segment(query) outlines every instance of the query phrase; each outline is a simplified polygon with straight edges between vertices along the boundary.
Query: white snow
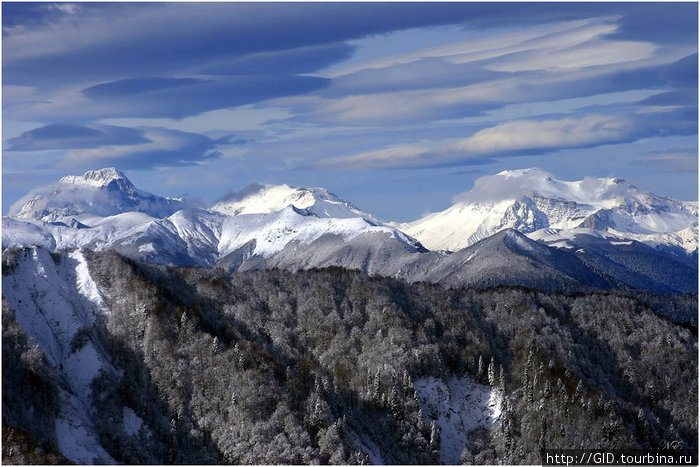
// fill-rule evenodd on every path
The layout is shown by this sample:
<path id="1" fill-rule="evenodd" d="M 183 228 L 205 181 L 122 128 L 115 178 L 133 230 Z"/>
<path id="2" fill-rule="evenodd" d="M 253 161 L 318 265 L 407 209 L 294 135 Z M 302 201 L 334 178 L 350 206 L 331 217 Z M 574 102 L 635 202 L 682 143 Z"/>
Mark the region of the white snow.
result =
<path id="1" fill-rule="evenodd" d="M 149 243 L 140 246 L 137 251 L 140 253 L 151 253 L 156 251 L 153 245 Z"/>
<path id="2" fill-rule="evenodd" d="M 26 220 L 15 219 L 10 217 L 2 217 L 2 245 L 3 249 L 11 246 L 17 246 L 21 247 L 37 245 L 52 250 L 56 247 L 56 242 L 53 236 L 49 233 L 42 222 L 28 219 Z"/>
<path id="3" fill-rule="evenodd" d="M 3 294 L 16 314 L 16 318 L 24 330 L 33 337 L 53 365 L 57 366 L 68 356 L 71 339 L 81 326 L 76 310 L 75 296 L 71 296 L 70 286 L 59 272 L 48 252 L 44 249 L 34 249 L 27 252 L 20 260 L 18 265 L 11 275 L 3 275 Z"/>
<path id="4" fill-rule="evenodd" d="M 419 397 L 419 403 L 424 415 L 426 424 L 430 424 L 433 419 L 440 430 L 440 462 L 444 464 L 459 464 L 461 453 L 467 445 L 469 431 L 480 426 L 490 428 L 497 420 L 501 412 L 501 397 L 496 390 L 484 385 L 477 383 L 467 376 L 460 378 L 452 376 L 446 381 L 432 377 L 421 378 L 414 381 L 414 387 Z"/>
<path id="5" fill-rule="evenodd" d="M 72 387 L 81 395 L 80 398 L 89 402 L 89 397 L 92 393 L 91 385 L 93 380 L 105 364 L 102 357 L 98 354 L 93 345 L 92 342 L 88 342 L 81 348 L 77 350 L 64 360 L 62 372 L 66 375 Z"/>
<path id="6" fill-rule="evenodd" d="M 266 214 L 244 214 L 226 218 L 221 228 L 221 234 L 218 247 L 220 258 L 251 241 L 255 240 L 255 248 L 254 253 L 264 256 L 268 256 L 280 250 L 290 242 L 296 241 L 302 244 L 308 244 L 325 234 L 334 234 L 339 235 L 349 240 L 363 233 L 370 232 L 378 232 L 390 234 L 407 243 L 407 238 L 391 227 L 373 225 L 362 218 L 322 218 L 300 214 L 292 207 L 287 207 L 280 211 Z"/>
<path id="7" fill-rule="evenodd" d="M 86 214 L 103 217 L 122 213 L 126 211 L 141 211 L 160 218 L 167 216 L 184 207 L 184 203 L 177 200 L 155 196 L 137 189 L 131 183 L 122 173 L 113 168 L 89 171 L 80 176 L 67 176 L 36 195 L 23 198 L 24 204 L 14 206 L 9 213 L 15 217 L 39 219 L 48 222 L 62 222 L 68 224 L 74 217 Z"/>
<path id="8" fill-rule="evenodd" d="M 361 211 L 353 205 L 343 200 L 336 195 L 324 188 L 318 187 L 305 188 L 286 185 L 265 185 L 253 184 L 234 194 L 214 205 L 211 210 L 229 215 L 270 213 L 282 210 L 290 206 L 305 210 L 319 217 L 334 218 L 340 218 L 359 217 L 368 219 L 376 223 L 380 222 L 370 214 Z"/>
<path id="9" fill-rule="evenodd" d="M 117 169 L 103 169 L 63 178 L 54 189 L 27 202 L 17 214 L 27 219 L 3 218 L 3 247 L 39 245 L 50 250 L 72 248 L 104 249 L 117 247 L 148 256 L 150 260 L 167 263 L 189 257 L 192 264 L 210 265 L 251 241 L 255 242 L 253 254 L 270 256 L 294 241 L 307 245 L 326 233 L 339 235 L 348 240 L 368 231 L 386 233 L 411 246 L 416 238 L 428 249 L 451 251 L 462 249 L 506 228 L 513 228 L 533 239 L 564 248 L 570 247 L 576 234 L 587 233 L 620 241 L 636 240 L 651 246 L 664 245 L 678 246 L 689 252 L 697 250 L 697 202 L 682 202 L 642 192 L 625 181 L 611 178 L 588 178 L 578 181 L 561 181 L 538 169 L 507 171 L 477 180 L 474 189 L 455 198 L 455 204 L 447 209 L 407 224 L 384 224 L 323 188 L 303 188 L 288 186 L 253 185 L 216 204 L 212 209 L 178 209 L 183 203 L 138 191 Z M 118 180 L 119 190 L 105 190 L 104 185 Z M 596 230 L 579 227 L 587 218 L 595 214 L 586 225 L 596 226 Z M 90 228 L 68 227 L 75 220 Z M 522 248 L 536 247 L 515 239 Z M 30 218 L 39 216 L 46 222 Z M 60 221 L 67 226 L 48 222 Z"/>
<path id="10" fill-rule="evenodd" d="M 631 241 L 611 241 L 610 244 L 613 245 L 632 245 L 633 242 Z"/>
<path id="11" fill-rule="evenodd" d="M 112 166 L 111 168 L 106 168 L 88 171 L 80 176 L 66 176 L 60 179 L 59 183 L 68 184 L 77 184 L 88 185 L 98 187 L 103 187 L 113 180 L 119 179 L 123 180 L 127 180 L 123 173 L 122 173 Z"/>
<path id="12" fill-rule="evenodd" d="M 687 241 L 688 236 L 670 235 L 698 224 L 697 202 L 683 202 L 643 192 L 626 181 L 614 178 L 587 178 L 577 181 L 562 181 L 539 169 L 521 169 L 502 172 L 496 175 L 483 177 L 477 180 L 473 189 L 454 198 L 454 204 L 443 211 L 431 214 L 412 222 L 393 225 L 417 239 L 429 249 L 454 251 L 464 248 L 505 228 L 512 228 L 528 235 L 543 229 L 561 231 L 578 228 L 589 216 L 598 213 L 597 228 L 609 232 L 615 231 L 620 238 L 637 240 L 652 245 L 669 242 L 691 251 L 697 249 L 697 236 Z M 632 236 L 648 236 L 640 239 Z"/>
<path id="13" fill-rule="evenodd" d="M 77 290 L 88 302 L 94 304 L 98 310 L 106 311 L 103 305 L 103 300 L 95 282 L 90 275 L 87 263 L 81 251 L 80 250 L 76 250 L 68 254 L 69 257 L 74 259 L 77 261 L 77 265 L 75 269 L 76 277 Z"/>
<path id="14" fill-rule="evenodd" d="M 108 454 L 100 444 L 89 420 L 81 403 L 76 397 L 61 390 L 59 396 L 62 402 L 62 412 L 56 420 L 55 427 L 58 449 L 65 457 L 77 464 L 93 465 L 98 464 L 116 464 L 115 460 Z"/>
<path id="15" fill-rule="evenodd" d="M 384 224 L 322 188 L 307 188 L 255 185 L 219 203 L 211 209 L 182 209 L 173 211 L 174 201 L 139 191 L 117 169 L 104 169 L 79 176 L 66 176 L 48 192 L 29 201 L 19 210 L 18 216 L 28 219 L 3 218 L 3 246 L 41 245 L 51 250 L 58 249 L 87 248 L 98 250 L 113 248 L 148 255 L 149 260 L 168 264 L 189 257 L 192 264 L 210 265 L 251 241 L 255 243 L 253 254 L 268 256 L 279 251 L 292 241 L 307 245 L 325 234 L 336 234 L 348 240 L 367 232 L 383 233 L 391 235 L 411 248 L 416 241 L 395 228 Z M 99 292 L 88 282 L 82 282 L 81 292 L 99 306 Z M 105 186 L 115 180 L 119 182 L 118 189 L 103 190 Z M 115 212 L 118 206 L 139 211 Z M 70 227 L 77 221 L 88 228 Z M 78 270 L 79 278 L 86 277 Z"/>
<path id="16" fill-rule="evenodd" d="M 550 251 L 546 248 L 536 243 L 531 241 L 524 236 L 516 233 L 512 230 L 506 231 L 506 237 L 515 243 L 516 246 L 522 250 L 529 251 L 537 251 L 545 255 L 551 255 Z"/>
<path id="17" fill-rule="evenodd" d="M 564 249 L 573 249 L 574 247 L 567 242 L 565 241 L 560 241 L 549 244 L 547 245 L 549 246 Z"/>
<path id="18" fill-rule="evenodd" d="M 102 305 L 100 296 L 80 252 L 73 252 L 65 256 L 56 264 L 48 251 L 42 248 L 35 248 L 22 253 L 17 265 L 12 274 L 4 275 L 2 283 L 4 296 L 16 314 L 16 318 L 25 331 L 32 336 L 54 366 L 69 366 L 72 360 L 77 360 L 76 366 L 98 367 L 93 361 L 96 354 L 89 346 L 77 353 L 71 351 L 71 343 L 75 334 L 83 327 L 91 327 Z"/>

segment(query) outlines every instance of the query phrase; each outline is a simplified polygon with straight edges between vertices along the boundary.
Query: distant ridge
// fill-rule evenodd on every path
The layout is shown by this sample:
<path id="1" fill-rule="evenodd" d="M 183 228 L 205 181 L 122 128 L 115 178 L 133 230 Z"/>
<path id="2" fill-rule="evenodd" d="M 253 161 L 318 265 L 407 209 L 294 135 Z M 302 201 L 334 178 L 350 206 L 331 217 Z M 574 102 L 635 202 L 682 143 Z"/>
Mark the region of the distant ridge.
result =
<path id="1" fill-rule="evenodd" d="M 474 189 L 456 197 L 452 207 L 409 224 L 386 224 L 323 188 L 253 184 L 225 196 L 210 209 L 192 207 L 182 200 L 163 198 L 138 189 L 117 168 L 106 168 L 66 177 L 29 200 L 13 216 L 3 218 L 2 247 L 37 245 L 52 251 L 68 249 L 114 250 L 138 261 L 181 266 L 218 266 L 230 271 L 278 267 L 295 270 L 334 265 L 414 281 L 429 281 L 451 286 L 490 287 L 500 285 L 520 285 L 548 291 L 620 288 L 641 288 L 657 293 L 693 292 L 697 290 L 697 203 L 685 203 L 643 192 L 618 178 L 586 178 L 580 181 L 562 181 L 539 169 L 507 171 L 477 180 Z"/>

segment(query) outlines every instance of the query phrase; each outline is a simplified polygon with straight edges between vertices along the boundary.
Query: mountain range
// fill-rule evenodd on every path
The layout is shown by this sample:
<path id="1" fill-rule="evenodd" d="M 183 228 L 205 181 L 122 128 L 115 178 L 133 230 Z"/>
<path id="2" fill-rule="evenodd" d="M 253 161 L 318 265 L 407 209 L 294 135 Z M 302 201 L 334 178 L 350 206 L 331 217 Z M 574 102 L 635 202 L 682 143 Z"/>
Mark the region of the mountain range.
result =
<path id="1" fill-rule="evenodd" d="M 446 210 L 407 224 L 385 222 L 324 189 L 253 184 L 225 195 L 210 208 L 138 190 L 119 170 L 109 168 L 63 178 L 42 192 L 28 196 L 2 221 L 3 349 L 3 463 L 152 464 L 536 464 L 543 446 L 653 449 L 673 443 L 697 452 L 697 205 L 648 194 L 617 178 L 562 182 L 537 169 L 504 172 L 481 179 Z"/>
<path id="2" fill-rule="evenodd" d="M 252 184 L 242 190 L 230 192 L 206 210 L 181 199 L 164 198 L 138 189 L 116 168 L 105 168 L 63 178 L 40 194 L 32 196 L 3 218 L 3 247 L 36 245 L 52 250 L 72 249 L 115 250 L 130 258 L 153 263 L 182 266 L 220 266 L 230 271 L 278 267 L 293 270 L 330 266 L 341 266 L 412 281 L 430 281 L 452 286 L 522 285 L 549 291 L 600 288 L 646 289 L 656 293 L 695 292 L 697 288 L 697 202 L 683 202 L 641 191 L 629 182 L 615 178 L 585 178 L 580 181 L 562 181 L 539 169 L 512 170 L 479 179 L 472 190 L 455 197 L 452 207 L 408 223 L 384 222 L 323 188 L 308 188 Z"/>

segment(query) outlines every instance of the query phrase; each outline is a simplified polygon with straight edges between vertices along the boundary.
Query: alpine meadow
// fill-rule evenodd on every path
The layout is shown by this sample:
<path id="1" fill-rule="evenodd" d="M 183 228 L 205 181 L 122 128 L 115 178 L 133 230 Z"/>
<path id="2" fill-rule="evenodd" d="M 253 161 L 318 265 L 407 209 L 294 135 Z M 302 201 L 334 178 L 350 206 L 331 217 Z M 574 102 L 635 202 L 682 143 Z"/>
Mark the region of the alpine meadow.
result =
<path id="1" fill-rule="evenodd" d="M 76 3 L 2 2 L 2 464 L 265 464 L 698 465 L 698 3 L 294 2 Z"/>

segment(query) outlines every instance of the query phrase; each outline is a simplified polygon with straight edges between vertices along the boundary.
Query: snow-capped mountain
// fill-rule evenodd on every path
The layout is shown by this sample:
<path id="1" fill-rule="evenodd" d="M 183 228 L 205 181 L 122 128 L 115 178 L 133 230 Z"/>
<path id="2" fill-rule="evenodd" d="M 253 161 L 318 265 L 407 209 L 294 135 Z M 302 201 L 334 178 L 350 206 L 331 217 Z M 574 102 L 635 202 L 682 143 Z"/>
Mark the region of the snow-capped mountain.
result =
<path id="1" fill-rule="evenodd" d="M 511 228 L 540 239 L 544 228 L 549 240 L 554 243 L 584 232 L 576 229 L 592 229 L 602 232 L 613 238 L 632 239 L 654 246 L 662 244 L 680 247 L 689 252 L 697 250 L 697 202 L 682 202 L 644 192 L 624 180 L 616 178 L 585 178 L 579 181 L 562 181 L 539 169 L 527 169 L 504 171 L 492 176 L 480 177 L 472 190 L 456 197 L 452 206 L 442 212 L 434 213 L 416 221 L 396 226 L 419 240 L 429 249 L 459 250 L 506 228 Z"/>
<path id="2" fill-rule="evenodd" d="M 33 195 L 15 211 L 11 211 L 10 215 L 18 218 L 37 219 L 47 222 L 69 223 L 74 219 L 81 222 L 94 216 L 104 217 L 129 212 L 142 212 L 154 217 L 165 217 L 183 208 L 184 204 L 181 200 L 164 198 L 136 189 L 126 176 L 115 168 L 105 168 L 89 171 L 80 176 L 67 176 L 45 189 L 39 194 Z"/>
<path id="3" fill-rule="evenodd" d="M 379 223 L 378 219 L 374 216 L 361 210 L 322 187 L 303 188 L 286 185 L 265 185 L 254 183 L 241 190 L 230 193 L 216 203 L 210 210 L 229 215 L 270 213 L 281 210 L 291 205 L 322 218 L 347 218 L 358 217 L 366 219 L 375 223 Z"/>
<path id="4" fill-rule="evenodd" d="M 410 251 L 423 250 L 418 243 L 395 228 L 381 224 L 377 219 L 322 188 L 305 188 L 253 185 L 220 202 L 211 210 L 187 207 L 182 201 L 158 197 L 137 189 L 121 172 L 111 168 L 87 172 L 83 175 L 64 177 L 44 193 L 30 199 L 12 216 L 3 219 L 3 247 L 39 245 L 49 249 L 89 248 L 99 250 L 113 248 L 131 257 L 164 264 L 209 266 L 235 254 L 243 260 L 253 256 L 266 257 L 284 248 L 288 243 L 307 244 L 324 235 L 333 235 L 346 242 L 366 232 L 385 235 Z"/>
<path id="5" fill-rule="evenodd" d="M 30 199 L 15 216 L 3 218 L 2 247 L 40 246 L 52 251 L 79 249 L 114 250 L 130 258 L 153 263 L 184 266 L 220 266 L 230 271 L 278 267 L 291 270 L 338 266 L 414 281 L 438 282 L 450 286 L 522 285 L 547 290 L 624 287 L 645 288 L 659 293 L 693 291 L 697 286 L 696 256 L 685 254 L 697 251 L 697 204 L 684 203 L 642 192 L 620 179 L 587 179 L 577 182 L 560 181 L 537 169 L 505 172 L 478 180 L 474 189 L 457 199 L 453 208 L 401 226 L 385 224 L 322 188 L 254 185 L 228 196 L 211 209 L 186 207 L 183 202 L 159 197 L 136 189 L 124 175 L 112 168 L 64 178 L 45 194 Z M 456 252 L 429 251 L 406 231 L 424 239 L 431 248 Z"/>

